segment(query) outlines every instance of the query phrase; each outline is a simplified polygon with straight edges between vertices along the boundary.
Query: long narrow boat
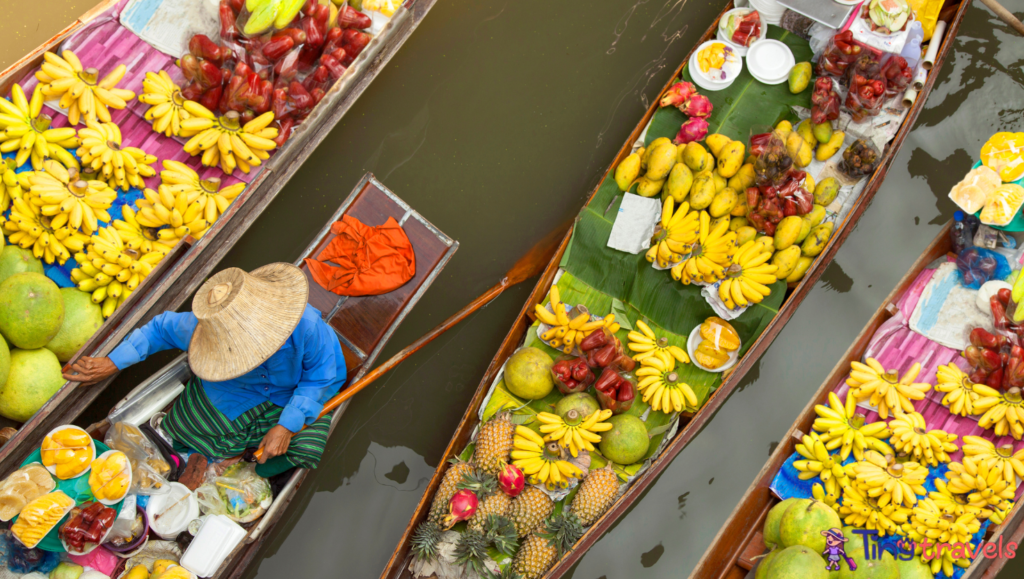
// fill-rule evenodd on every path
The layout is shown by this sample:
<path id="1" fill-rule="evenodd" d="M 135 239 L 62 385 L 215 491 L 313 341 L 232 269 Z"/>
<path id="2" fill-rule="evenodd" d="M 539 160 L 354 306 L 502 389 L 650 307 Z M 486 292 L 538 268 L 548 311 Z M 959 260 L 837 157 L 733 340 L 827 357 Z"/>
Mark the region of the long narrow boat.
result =
<path id="1" fill-rule="evenodd" d="M 683 449 L 713 415 L 769 346 L 813 287 L 880 188 L 890 167 L 924 107 L 927 97 L 934 85 L 942 64 L 950 52 L 969 3 L 950 1 L 944 6 L 940 19 L 947 23 L 947 32 L 938 49 L 933 67 L 916 99 L 863 190 L 836 229 L 828 244 L 801 280 L 787 291 L 785 300 L 752 342 L 746 344 L 737 365 L 724 373 L 721 383 L 696 413 L 682 415 L 676 432 L 624 491 L 620 493 L 611 506 L 543 576 L 547 579 L 559 577 L 568 572 L 590 547 L 638 500 L 678 453 Z M 566 234 L 554 257 L 541 276 L 485 373 L 461 421 L 396 548 L 381 575 L 382 579 L 406 579 L 414 576 L 409 567 L 413 561 L 412 540 L 417 527 L 426 520 L 434 497 L 453 459 L 458 457 L 472 440 L 480 422 L 481 411 L 492 388 L 501 376 L 506 360 L 527 341 L 529 331 L 535 324 L 534 305 L 544 303 L 551 287 L 557 280 L 575 233 L 580 228 L 578 220 Z M 611 182 L 614 169 L 643 142 L 649 144 L 652 138 L 648 130 L 659 109 L 659 98 L 654 101 L 602 177 L 601 184 L 588 196 L 588 205 L 594 204 L 600 193 L 605 193 L 594 212 L 606 216 L 615 206 L 617 197 L 608 203 L 605 187 Z M 683 74 L 684 68 L 700 45 L 715 37 L 720 18 L 735 6 L 729 2 L 676 70 L 662 90 L 663 96 Z"/>
<path id="2" fill-rule="evenodd" d="M 923 271 L 934 267 L 936 261 L 947 257 L 952 249 L 948 223 L 939 233 L 883 302 L 831 372 L 788 431 L 713 541 L 690 577 L 705 579 L 740 579 L 745 577 L 766 551 L 762 531 L 767 513 L 779 500 L 770 487 L 783 466 L 793 454 L 803 435 L 810 432 L 817 416 L 815 405 L 828 404 L 829 394 L 842 385 L 849 373 L 851 362 L 863 361 L 874 341 L 896 344 L 905 340 L 925 342 L 907 326 L 913 307 L 903 301 L 912 298 L 915 305 L 923 287 L 920 278 Z M 1019 501 L 1001 524 L 991 526 L 985 534 L 985 541 L 998 544 L 1020 543 L 1024 537 L 1024 506 Z M 1008 560 L 1004 557 L 987 558 L 983 556 L 975 559 L 962 575 L 963 579 L 993 579 Z M 933 358 L 933 352 L 924 357 L 922 346 L 916 346 L 915 351 L 920 350 L 922 361 Z M 885 355 L 879 350 L 886 346 L 878 345 L 870 355 Z M 884 335 L 878 331 L 882 328 L 886 329 Z M 939 409 L 939 415 L 948 414 Z M 862 548 L 855 544 L 851 549 Z"/>
<path id="3" fill-rule="evenodd" d="M 200 240 L 187 239 L 162 261 L 159 267 L 104 324 L 76 356 L 105 356 L 129 333 L 162 311 L 175 310 L 194 292 L 231 248 L 269 204 L 360 96 L 422 21 L 436 0 L 406 0 L 394 15 L 326 94 L 303 123 L 298 125 L 287 142 L 264 165 L 259 173 Z M 34 417 L 19 428 L 18 432 L 0 448 L 0 473 L 10 472 L 41 440 L 54 425 L 73 421 L 111 383 L 111 379 L 87 388 L 79 388 L 77 383 L 67 382 Z M 63 42 L 121 6 L 124 0 L 104 0 L 41 46 L 0 73 L 0 95 L 8 94 L 12 85 L 33 74 L 39 67 L 45 52 L 58 52 Z"/>
<path id="4" fill-rule="evenodd" d="M 348 384 L 353 383 L 369 371 L 394 332 L 451 259 L 459 244 L 440 231 L 371 175 L 367 174 L 333 215 L 295 264 L 305 272 L 309 286 L 308 303 L 322 312 L 325 320 L 336 332 L 348 365 Z M 313 259 L 336 237 L 330 227 L 344 215 L 349 215 L 368 225 L 381 225 L 391 217 L 400 223 L 413 246 L 416 262 L 416 275 L 397 290 L 377 296 L 345 297 L 329 292 L 314 281 L 304 261 L 307 257 Z M 93 437 L 102 440 L 111 425 L 123 421 L 137 425 L 147 421 L 157 412 L 165 410 L 181 392 L 191 375 L 186 358 L 183 354 L 136 387 L 112 408 L 107 418 L 86 428 Z M 294 469 L 263 517 L 247 528 L 245 537 L 212 576 L 221 579 L 241 577 L 273 527 L 280 521 L 309 472 L 305 469 Z M 349 405 L 346 401 L 333 413 L 331 427 L 332 433 Z"/>

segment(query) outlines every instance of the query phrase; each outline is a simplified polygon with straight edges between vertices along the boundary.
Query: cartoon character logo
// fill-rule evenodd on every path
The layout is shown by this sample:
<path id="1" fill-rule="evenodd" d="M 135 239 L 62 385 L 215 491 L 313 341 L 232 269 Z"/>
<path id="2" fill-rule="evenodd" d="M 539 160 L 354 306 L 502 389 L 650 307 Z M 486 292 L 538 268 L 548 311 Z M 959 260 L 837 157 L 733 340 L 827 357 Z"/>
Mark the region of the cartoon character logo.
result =
<path id="1" fill-rule="evenodd" d="M 826 538 L 826 549 L 822 554 L 826 561 L 826 570 L 832 570 L 839 571 L 841 567 L 840 561 L 845 560 L 851 571 L 855 571 L 857 567 L 856 563 L 845 553 L 845 544 L 848 540 L 839 528 L 834 528 L 820 533 Z"/>

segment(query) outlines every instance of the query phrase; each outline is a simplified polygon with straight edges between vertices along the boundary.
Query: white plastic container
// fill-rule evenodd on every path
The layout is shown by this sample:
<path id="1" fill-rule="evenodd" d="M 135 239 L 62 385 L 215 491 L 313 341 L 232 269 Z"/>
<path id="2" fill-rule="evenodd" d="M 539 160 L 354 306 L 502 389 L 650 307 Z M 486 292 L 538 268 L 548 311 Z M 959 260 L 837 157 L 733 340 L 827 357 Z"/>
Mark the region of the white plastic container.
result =
<path id="1" fill-rule="evenodd" d="M 214 574 L 234 548 L 239 544 L 246 534 L 244 529 L 225 515 L 213 515 L 205 518 L 202 525 L 180 560 L 180 564 L 186 569 L 200 577 L 209 577 Z"/>
<path id="2" fill-rule="evenodd" d="M 149 517 L 150 527 L 153 532 L 165 540 L 173 540 L 182 532 L 186 530 L 190 521 L 199 517 L 199 504 L 194 494 L 185 486 L 177 482 L 170 482 L 168 491 L 151 497 L 146 510 Z"/>

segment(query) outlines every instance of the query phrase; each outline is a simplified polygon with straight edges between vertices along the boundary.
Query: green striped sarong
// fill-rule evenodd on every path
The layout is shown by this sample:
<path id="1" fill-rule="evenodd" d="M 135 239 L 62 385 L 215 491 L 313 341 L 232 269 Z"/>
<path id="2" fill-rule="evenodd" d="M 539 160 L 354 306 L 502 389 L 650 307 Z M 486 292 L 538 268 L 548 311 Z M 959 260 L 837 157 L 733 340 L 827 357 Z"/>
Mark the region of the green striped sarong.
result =
<path id="1" fill-rule="evenodd" d="M 160 424 L 175 442 L 217 460 L 242 454 L 246 449 L 258 447 L 266 433 L 277 424 L 283 409 L 267 401 L 247 411 L 233 421 L 227 419 L 210 401 L 204 390 L 201 379 L 193 377 Z M 309 469 L 315 469 L 325 449 L 332 415 L 328 414 L 292 437 L 285 457 L 291 465 Z"/>

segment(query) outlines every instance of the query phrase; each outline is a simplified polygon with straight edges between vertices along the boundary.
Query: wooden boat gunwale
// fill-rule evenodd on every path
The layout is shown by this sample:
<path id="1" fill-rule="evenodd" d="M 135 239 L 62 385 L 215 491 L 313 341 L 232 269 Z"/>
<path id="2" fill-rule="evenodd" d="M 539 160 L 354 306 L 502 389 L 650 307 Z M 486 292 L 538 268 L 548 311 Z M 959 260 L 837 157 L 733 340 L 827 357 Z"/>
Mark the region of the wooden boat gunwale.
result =
<path id="1" fill-rule="evenodd" d="M 554 579 L 569 571 L 583 555 L 641 496 L 673 459 L 703 427 L 768 347 L 818 280 L 874 197 L 921 111 L 937 79 L 940 70 L 951 49 L 969 3 L 962 0 L 955 10 L 944 8 L 940 18 L 949 19 L 946 33 L 924 85 L 894 138 L 887 146 L 882 160 L 837 231 L 801 281 L 796 286 L 776 315 L 735 367 L 723 375 L 723 382 L 691 420 L 681 426 L 676 436 L 650 465 L 645 474 L 637 478 L 602 517 L 588 529 L 578 543 L 545 573 L 545 579 Z M 382 579 L 408 578 L 409 544 L 416 526 L 424 520 L 450 459 L 458 455 L 468 442 L 478 422 L 479 407 L 506 359 L 517 349 L 532 321 L 533 304 L 542 302 L 553 280 L 573 233 L 571 226 L 551 261 L 541 276 L 485 373 L 445 452 L 396 548 L 381 574 Z M 715 35 L 720 18 L 734 6 L 730 0 L 673 73 L 587 198 L 590 203 L 610 173 L 631 152 L 634 145 L 646 129 L 659 106 L 660 96 L 680 78 L 684 67 L 698 46 Z"/>
<path id="2" fill-rule="evenodd" d="M 297 126 L 288 142 L 266 162 L 260 174 L 250 183 L 202 238 L 175 255 L 173 263 L 166 259 L 161 263 L 163 275 L 149 284 L 148 291 L 133 293 L 131 305 L 120 308 L 119 325 L 103 324 L 103 340 L 93 340 L 75 356 L 105 356 L 132 330 L 148 321 L 158 312 L 176 310 L 195 291 L 329 133 L 408 38 L 433 6 L 436 0 L 406 0 L 381 31 L 371 41 L 349 69 L 330 89 L 308 118 Z M 0 477 L 9 474 L 40 441 L 48 426 L 73 421 L 113 382 L 113 378 L 85 388 L 74 382 L 66 382 L 44 407 L 48 412 L 39 412 L 19 429 L 18 434 L 0 448 Z M 42 61 L 44 52 L 55 50 L 69 37 L 118 4 L 121 0 L 104 0 L 47 41 L 0 73 L 0 94 L 7 94 L 12 84 L 22 78 Z"/>

